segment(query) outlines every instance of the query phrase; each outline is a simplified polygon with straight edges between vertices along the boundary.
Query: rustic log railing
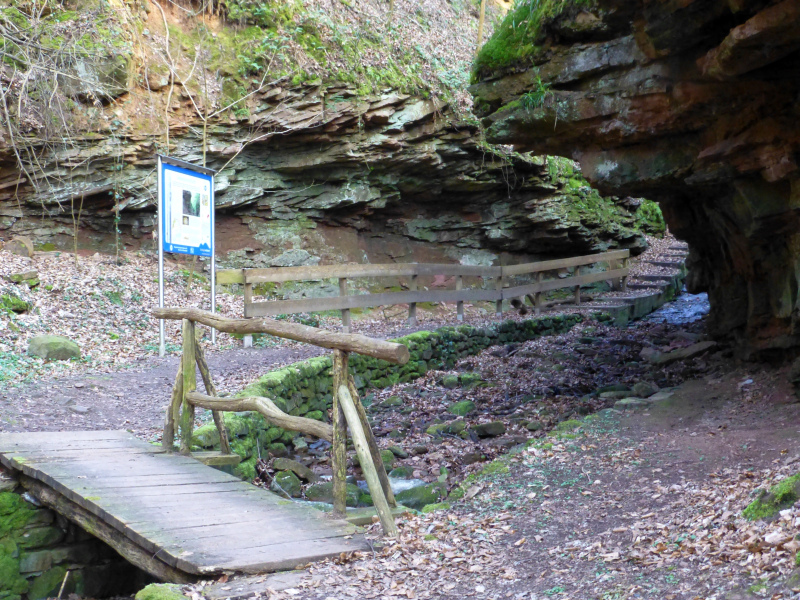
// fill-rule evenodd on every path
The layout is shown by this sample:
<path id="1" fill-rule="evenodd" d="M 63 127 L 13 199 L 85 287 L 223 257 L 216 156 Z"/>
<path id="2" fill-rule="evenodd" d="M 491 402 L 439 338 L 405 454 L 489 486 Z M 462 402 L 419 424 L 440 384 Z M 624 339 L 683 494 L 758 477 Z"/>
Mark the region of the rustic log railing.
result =
<path id="1" fill-rule="evenodd" d="M 349 372 L 349 353 L 353 352 L 399 364 L 407 364 L 410 354 L 404 345 L 371 338 L 357 334 L 333 332 L 303 325 L 266 319 L 230 319 L 199 309 L 165 308 L 152 311 L 156 318 L 182 321 L 182 358 L 165 421 L 162 445 L 167 452 L 175 452 L 174 442 L 176 423 L 180 429 L 180 453 L 190 454 L 196 407 L 211 409 L 220 435 L 222 453 L 231 453 L 221 411 L 257 411 L 269 422 L 280 427 L 332 441 L 334 516 L 344 517 L 346 508 L 346 444 L 348 427 L 385 535 L 395 536 L 397 530 L 391 510 L 396 504 L 378 446 L 357 393 L 354 381 Z M 263 397 L 223 398 L 217 397 L 201 347 L 196 337 L 196 322 L 224 332 L 243 334 L 264 333 L 333 349 L 333 426 L 308 418 L 289 415 L 280 410 L 271 399 Z M 196 392 L 197 378 L 195 364 L 199 369 L 207 394 Z"/>
<path id="2" fill-rule="evenodd" d="M 487 301 L 496 303 L 496 316 L 502 316 L 504 300 L 529 298 L 537 314 L 543 307 L 542 294 L 551 290 L 574 288 L 574 303 L 581 304 L 580 287 L 603 280 L 620 280 L 623 291 L 627 283 L 629 250 L 619 250 L 599 254 L 505 266 L 480 267 L 451 264 L 358 264 L 260 269 L 226 269 L 217 272 L 217 283 L 222 284 L 240 284 L 244 286 L 244 317 L 250 318 L 306 312 L 341 310 L 344 331 L 349 331 L 351 309 L 404 304 L 409 306 L 408 321 L 411 326 L 416 325 L 416 305 L 422 302 L 453 303 L 457 304 L 457 319 L 463 320 L 465 302 Z M 290 300 L 253 301 L 254 285 L 266 283 L 283 283 L 293 281 L 316 281 L 326 279 L 339 279 L 339 296 Z M 353 278 L 409 277 L 407 291 L 363 294 L 348 294 L 348 283 Z M 455 278 L 455 290 L 419 290 L 419 276 L 443 276 Z M 494 281 L 494 285 L 486 285 L 488 289 L 464 287 L 464 277 L 474 277 Z M 581 267 L 602 262 L 609 264 L 609 269 L 599 273 L 580 274 Z M 578 271 L 570 277 L 545 279 L 545 273 L 573 267 Z M 534 283 L 511 285 L 514 277 L 532 275 L 537 279 Z"/>

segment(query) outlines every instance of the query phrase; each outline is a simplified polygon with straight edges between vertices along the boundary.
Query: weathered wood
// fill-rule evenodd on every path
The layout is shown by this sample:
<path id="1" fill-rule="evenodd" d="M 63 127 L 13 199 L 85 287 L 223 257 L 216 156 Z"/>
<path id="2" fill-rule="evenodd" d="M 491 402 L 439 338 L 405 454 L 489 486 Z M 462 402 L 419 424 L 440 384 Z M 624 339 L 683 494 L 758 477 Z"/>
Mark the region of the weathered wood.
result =
<path id="1" fill-rule="evenodd" d="M 464 303 L 463 298 L 457 302 L 457 321 L 464 321 Z M 455 290 L 461 292 L 463 289 L 463 279 L 460 275 L 456 277 L 456 285 Z"/>
<path id="2" fill-rule="evenodd" d="M 253 284 L 249 282 L 245 282 L 244 287 L 244 309 L 243 314 L 245 318 L 251 317 L 250 308 L 253 302 Z M 250 348 L 253 346 L 253 335 L 246 335 L 243 339 L 243 347 Z"/>
<path id="3" fill-rule="evenodd" d="M 533 304 L 535 308 L 535 314 L 537 315 L 541 314 L 542 306 L 542 292 L 537 292 L 533 294 Z M 537 272 L 535 278 L 537 283 L 541 283 L 543 278 L 543 272 Z"/>
<path id="4" fill-rule="evenodd" d="M 609 261 L 623 259 L 629 257 L 631 251 L 624 249 L 598 254 L 535 262 L 515 265 L 503 266 L 503 276 L 505 277 L 529 274 L 541 271 L 547 271 L 568 268 Z"/>
<path id="5" fill-rule="evenodd" d="M 216 389 L 210 376 L 210 373 L 203 349 L 198 339 L 196 346 L 196 360 L 207 394 L 213 397 L 217 396 Z M 220 452 L 225 455 L 230 455 L 231 451 L 228 433 L 222 415 L 219 411 L 212 411 L 213 420 L 220 435 Z"/>
<path id="6" fill-rule="evenodd" d="M 217 285 L 245 284 L 244 269 L 219 269 L 221 270 L 216 270 L 215 277 Z"/>
<path id="7" fill-rule="evenodd" d="M 573 287 L 579 285 L 587 285 L 594 282 L 607 280 L 627 275 L 627 269 L 614 270 L 588 274 L 577 277 L 570 277 L 563 279 L 557 279 L 547 280 L 536 283 L 502 289 L 503 298 L 512 298 L 540 292 Z"/>
<path id="8" fill-rule="evenodd" d="M 629 258 L 625 257 L 622 262 L 622 268 L 626 271 L 625 275 L 621 277 L 621 291 L 627 291 L 629 274 Z"/>
<path id="9" fill-rule="evenodd" d="M 228 333 L 267 333 L 275 336 L 313 344 L 321 347 L 333 349 L 335 348 L 374 357 L 396 364 L 406 364 L 409 359 L 409 351 L 404 345 L 371 338 L 362 335 L 333 332 L 300 324 L 277 321 L 269 319 L 234 319 L 226 318 L 210 312 L 191 308 L 167 308 L 163 309 L 155 309 L 151 312 L 156 318 L 173 320 L 182 319 L 189 319 Z"/>
<path id="10" fill-rule="evenodd" d="M 159 560 L 120 534 L 117 530 L 103 522 L 96 519 L 89 511 L 66 498 L 42 483 L 22 474 L 19 482 L 36 498 L 42 503 L 81 527 L 110 546 L 130 563 L 166 582 L 175 583 L 192 583 L 197 579 Z"/>
<path id="11" fill-rule="evenodd" d="M 369 423 L 365 409 L 359 398 L 356 386 L 353 378 L 348 372 L 346 380 L 350 392 L 366 437 L 369 449 L 385 496 L 390 507 L 395 508 L 397 505 L 389 479 L 384 466 L 379 447 Z"/>
<path id="12" fill-rule="evenodd" d="M 229 452 L 226 453 L 210 451 L 205 452 L 194 452 L 190 455 L 196 460 L 207 466 L 237 466 L 241 461 L 241 457 L 237 454 Z"/>
<path id="13" fill-rule="evenodd" d="M 263 269 L 244 269 L 244 281 L 252 283 L 280 283 L 290 281 L 313 281 L 327 279 L 373 277 L 398 277 L 419 275 L 428 276 L 442 275 L 449 276 L 456 276 L 493 277 L 500 273 L 500 268 L 454 264 L 405 263 L 403 264 L 392 263 L 388 264 L 359 264 L 325 265 Z"/>
<path id="14" fill-rule="evenodd" d="M 187 395 L 196 390 L 196 352 L 195 325 L 193 321 L 184 318 L 182 325 L 182 345 L 183 352 L 182 356 L 183 376 L 183 398 L 180 424 L 181 428 L 180 453 L 189 455 L 191 447 L 191 439 L 193 431 L 195 415 L 195 409 L 193 404 L 187 401 Z"/>
<path id="15" fill-rule="evenodd" d="M 16 447 L 15 455 L 0 450 L 0 464 L 35 480 L 85 511 L 89 531 L 95 533 L 99 523 L 109 527 L 109 536 L 115 540 L 127 540 L 140 555 L 156 559 L 179 573 L 180 581 L 195 579 L 199 576 L 221 576 L 223 571 L 260 572 L 290 568 L 316 559 L 367 548 L 365 543 L 352 526 L 296 503 L 284 503 L 275 495 L 199 463 L 190 457 L 165 453 L 125 432 L 64 432 L 56 433 L 0 434 L 0 448 Z M 63 439 L 72 445 L 68 460 L 47 461 L 41 454 L 59 446 Z M 96 452 L 97 444 L 128 442 L 131 451 L 127 455 Z M 77 447 L 84 433 L 86 448 L 82 454 Z M 270 523 L 268 528 L 253 528 L 253 522 Z M 169 581 L 169 577 L 160 570 L 153 575 Z M 31 455 L 40 455 L 38 460 L 28 460 Z"/>
<path id="16" fill-rule="evenodd" d="M 173 386 L 171 398 L 166 413 L 164 430 L 162 436 L 162 448 L 168 452 L 173 452 L 175 448 L 174 443 L 175 426 L 179 419 L 180 409 L 183 399 L 183 358 L 181 358 Z"/>
<path id="17" fill-rule="evenodd" d="M 309 312 L 319 312 L 327 310 L 339 310 L 424 302 L 441 303 L 450 303 L 488 301 L 496 301 L 499 296 L 498 292 L 492 290 L 474 289 L 460 290 L 424 290 L 352 295 L 343 297 L 339 296 L 290 300 L 278 300 L 266 302 L 258 302 L 249 306 L 247 314 L 252 317 L 260 317 L 286 313 Z"/>
<path id="18" fill-rule="evenodd" d="M 503 290 L 504 282 L 503 275 L 501 274 L 495 278 L 495 290 L 499 297 L 495 302 L 496 317 L 502 317 L 503 295 Z"/>
<path id="19" fill-rule="evenodd" d="M 409 310 L 407 323 L 409 327 L 414 327 L 417 325 L 417 318 L 416 314 L 417 308 L 417 302 L 408 302 Z M 417 279 L 417 275 L 412 275 L 409 284 L 409 291 L 416 292 L 418 284 Z"/>
<path id="20" fill-rule="evenodd" d="M 338 396 L 349 427 L 362 470 L 364 474 L 385 535 L 390 536 L 397 536 L 397 528 L 376 470 L 376 466 L 373 462 L 366 437 L 361 424 L 355 404 L 347 385 L 339 385 L 338 390 Z"/>
<path id="21" fill-rule="evenodd" d="M 347 438 L 346 423 L 338 393 L 339 386 L 346 382 L 349 372 L 349 353 L 334 349 L 332 374 L 333 384 L 332 418 L 333 424 L 333 444 L 331 452 L 332 464 L 332 475 L 333 513 L 335 517 L 341 518 L 346 514 L 346 444 Z"/>
<path id="22" fill-rule="evenodd" d="M 330 425 L 311 419 L 289 415 L 282 411 L 268 398 L 264 397 L 252 396 L 237 398 L 226 398 L 214 397 L 196 392 L 191 392 L 186 395 L 187 400 L 193 405 L 212 410 L 236 412 L 247 411 L 259 412 L 267 421 L 276 426 L 331 441 L 333 440 L 333 431 Z"/>
<path id="23" fill-rule="evenodd" d="M 343 325 L 342 330 L 343 332 L 348 333 L 350 332 L 351 322 L 351 314 L 349 308 L 341 309 L 342 321 Z M 348 296 L 347 283 L 347 278 L 339 278 L 339 288 L 340 296 Z"/>

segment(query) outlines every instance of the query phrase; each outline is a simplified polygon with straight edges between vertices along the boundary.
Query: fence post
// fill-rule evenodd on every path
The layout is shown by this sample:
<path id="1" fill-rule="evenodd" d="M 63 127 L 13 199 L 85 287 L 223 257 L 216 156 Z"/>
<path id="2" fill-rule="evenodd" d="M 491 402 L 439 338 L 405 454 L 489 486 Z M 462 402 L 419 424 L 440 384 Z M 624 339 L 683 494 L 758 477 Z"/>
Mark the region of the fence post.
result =
<path id="1" fill-rule="evenodd" d="M 347 439 L 346 422 L 342 408 L 338 390 L 341 385 L 346 382 L 349 372 L 349 353 L 334 349 L 332 374 L 333 386 L 332 414 L 333 426 L 333 437 L 331 455 L 332 459 L 333 509 L 333 517 L 342 518 L 346 515 L 346 443 Z"/>
<path id="2" fill-rule="evenodd" d="M 457 321 L 464 321 L 464 303 L 461 299 L 457 303 Z M 456 278 L 456 291 L 461 291 L 463 288 L 463 278 L 460 274 Z"/>
<path id="3" fill-rule="evenodd" d="M 253 283 L 248 283 L 245 279 L 244 290 L 244 301 L 245 309 L 244 313 L 246 318 L 248 315 L 248 305 L 252 304 L 253 292 Z M 253 345 L 253 336 L 248 334 L 243 337 L 243 348 L 251 348 Z"/>
<path id="4" fill-rule="evenodd" d="M 503 282 L 502 267 L 500 273 L 495 280 L 495 290 L 502 292 L 503 286 Z M 501 293 L 501 297 L 496 301 L 496 317 L 502 317 L 502 306 L 503 302 Z"/>
<path id="5" fill-rule="evenodd" d="M 393 516 L 379 478 L 376 465 L 370 452 L 367 438 L 355 405 L 358 400 L 352 398 L 347 385 L 340 383 L 337 393 L 349 427 L 357 454 L 385 535 L 390 536 L 397 536 L 398 532 Z"/>
<path id="6" fill-rule="evenodd" d="M 194 405 L 188 401 L 187 394 L 196 390 L 196 377 L 195 322 L 184 318 L 182 325 L 182 343 L 183 389 L 182 408 L 180 428 L 181 437 L 180 450 L 181 454 L 190 454 L 191 443 L 195 414 Z"/>
<path id="7" fill-rule="evenodd" d="M 581 286 L 577 285 L 574 289 L 574 303 L 579 306 L 581 303 Z M 580 278 L 581 272 L 581 267 L 577 266 L 575 270 L 575 275 Z"/>
<path id="8" fill-rule="evenodd" d="M 175 425 L 179 422 L 181 405 L 183 401 L 183 358 L 181 357 L 178 370 L 175 379 L 170 402 L 167 409 L 164 430 L 162 436 L 162 448 L 168 453 L 174 452 L 174 443 Z"/>
<path id="9" fill-rule="evenodd" d="M 628 276 L 626 273 L 621 279 L 621 288 L 623 292 L 627 292 Z M 622 261 L 622 266 L 625 270 L 629 268 L 629 258 L 624 258 Z"/>
<path id="10" fill-rule="evenodd" d="M 538 291 L 534 295 L 534 300 L 535 314 L 537 315 L 541 314 L 542 302 L 542 292 Z M 535 279 L 537 283 L 541 283 L 544 274 L 540 271 L 536 273 Z"/>
<path id="11" fill-rule="evenodd" d="M 350 333 L 351 329 L 351 316 L 350 309 L 345 308 L 341 310 L 342 322 L 342 331 L 346 333 Z M 346 296 L 348 295 L 347 284 L 347 278 L 339 278 L 339 289 L 340 297 Z"/>
<path id="12" fill-rule="evenodd" d="M 407 323 L 410 327 L 416 326 L 417 324 L 416 310 L 417 306 L 416 302 L 410 302 L 409 305 L 409 311 Z M 417 291 L 417 277 L 418 277 L 415 273 L 411 278 L 409 285 L 409 290 L 415 292 Z"/>

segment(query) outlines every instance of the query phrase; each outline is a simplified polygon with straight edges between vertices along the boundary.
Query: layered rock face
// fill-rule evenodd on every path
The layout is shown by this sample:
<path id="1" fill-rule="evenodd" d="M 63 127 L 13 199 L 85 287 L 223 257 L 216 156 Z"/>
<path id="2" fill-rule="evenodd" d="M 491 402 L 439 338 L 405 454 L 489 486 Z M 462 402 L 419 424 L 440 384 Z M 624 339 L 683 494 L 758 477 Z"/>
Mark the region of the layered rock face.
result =
<path id="1" fill-rule="evenodd" d="M 217 170 L 218 249 L 245 266 L 289 266 L 319 261 L 439 259 L 492 263 L 504 252 L 530 256 L 589 253 L 619 247 L 640 251 L 647 244 L 636 228 L 644 223 L 635 203 L 601 198 L 564 159 L 535 158 L 502 151 L 480 142 L 476 125 L 457 120 L 444 103 L 391 92 L 374 96 L 360 96 L 345 88 L 302 86 L 292 88 L 270 87 L 253 97 L 247 117 L 218 116 L 209 126 L 207 165 Z M 68 147 L 36 148 L 37 160 L 30 173 L 19 174 L 11 146 L 0 147 L 0 237 L 26 233 L 40 242 L 53 241 L 58 233 L 67 244 L 78 212 L 82 225 L 108 240 L 114 228 L 115 197 L 119 201 L 121 232 L 149 241 L 155 224 L 156 157 L 165 139 L 158 112 L 149 120 L 124 109 L 124 96 L 114 119 L 95 118 L 95 132 L 74 139 Z M 201 165 L 201 123 L 194 118 L 186 96 L 174 103 L 169 152 L 174 157 Z M 437 243 L 439 255 L 430 253 L 431 242 Z M 595 214 L 592 203 L 599 203 L 604 210 Z M 38 179 L 38 190 L 29 180 Z"/>
<path id="2" fill-rule="evenodd" d="M 482 80 L 471 88 L 481 115 L 487 120 L 489 141 L 527 150 L 570 156 L 579 161 L 586 177 L 604 193 L 647 196 L 659 200 L 671 231 L 691 244 L 690 290 L 708 290 L 711 302 L 710 326 L 715 335 L 736 338 L 745 356 L 800 344 L 798 281 L 800 271 L 800 171 L 797 164 L 800 150 L 800 0 L 731 2 L 724 0 L 645 1 L 602 0 L 598 2 L 566 2 L 562 13 L 546 20 L 535 34 L 534 47 L 524 62 L 480 74 Z"/>

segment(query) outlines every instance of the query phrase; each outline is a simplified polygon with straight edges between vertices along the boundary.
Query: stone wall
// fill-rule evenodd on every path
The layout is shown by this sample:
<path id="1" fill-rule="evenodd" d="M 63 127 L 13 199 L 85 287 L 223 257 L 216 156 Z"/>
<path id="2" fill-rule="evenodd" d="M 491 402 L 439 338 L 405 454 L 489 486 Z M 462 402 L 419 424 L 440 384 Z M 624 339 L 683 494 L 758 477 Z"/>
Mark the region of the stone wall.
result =
<path id="1" fill-rule="evenodd" d="M 557 315 L 539 317 L 522 321 L 507 320 L 488 327 L 478 328 L 467 325 L 444 327 L 432 332 L 422 331 L 394 340 L 407 346 L 411 357 L 407 364 L 400 366 L 366 356 L 350 355 L 350 367 L 357 387 L 361 393 L 370 388 L 381 388 L 416 379 L 431 370 L 452 368 L 460 358 L 476 354 L 490 346 L 529 340 L 540 336 L 565 332 L 583 319 L 581 315 Z M 269 397 L 283 410 L 289 414 L 321 420 L 328 420 L 328 409 L 332 401 L 331 357 L 323 356 L 302 361 L 265 375 L 242 391 L 240 396 L 255 395 Z M 247 479 L 254 479 L 257 456 L 268 454 L 281 455 L 287 451 L 285 445 L 291 442 L 298 434 L 271 425 L 258 413 L 225 413 L 224 417 L 231 437 L 231 448 L 243 458 L 242 462 L 235 470 L 236 474 Z M 219 434 L 212 423 L 196 429 L 192 443 L 199 449 L 218 448 Z"/>
<path id="2" fill-rule="evenodd" d="M 37 501 L 19 485 L 13 474 L 0 468 L 0 600 L 37 600 L 57 596 L 63 583 L 63 599 L 72 593 L 87 597 L 102 597 L 132 593 L 153 579 L 124 560 L 110 547 L 51 510 L 41 507 Z"/>

